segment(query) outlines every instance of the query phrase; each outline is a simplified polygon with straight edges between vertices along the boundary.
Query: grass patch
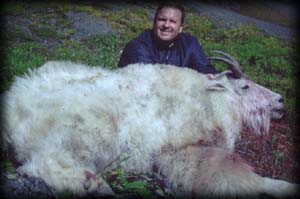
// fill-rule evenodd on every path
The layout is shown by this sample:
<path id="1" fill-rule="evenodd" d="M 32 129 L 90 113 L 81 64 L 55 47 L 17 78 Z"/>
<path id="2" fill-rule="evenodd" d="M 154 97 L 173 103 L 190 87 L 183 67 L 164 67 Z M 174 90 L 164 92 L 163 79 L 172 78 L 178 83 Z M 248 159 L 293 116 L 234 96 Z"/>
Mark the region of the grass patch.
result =
<path id="1" fill-rule="evenodd" d="M 47 60 L 48 52 L 46 48 L 35 42 L 26 42 L 21 44 L 13 46 L 10 46 L 5 49 L 3 58 L 3 65 L 2 72 L 5 78 L 5 82 L 2 83 L 0 88 L 1 90 L 2 91 L 8 88 L 16 76 L 20 76 L 27 72 L 29 68 L 33 68 L 37 67 L 41 65 Z"/>
<path id="2" fill-rule="evenodd" d="M 121 48 L 120 46 L 121 40 L 118 36 L 112 35 L 107 36 L 96 36 L 90 39 L 83 41 L 67 41 L 61 46 L 57 49 L 54 55 L 51 59 L 58 60 L 70 60 L 76 62 L 81 62 L 93 66 L 100 66 L 111 69 L 117 67 L 118 61 L 120 54 Z"/>
<path id="3" fill-rule="evenodd" d="M 33 25 L 29 28 L 34 32 L 35 32 L 38 37 L 49 38 L 53 37 L 57 37 L 57 33 L 55 27 L 45 24 L 36 24 L 38 25 Z"/>
<path id="4" fill-rule="evenodd" d="M 104 11 L 101 15 L 101 17 L 105 18 L 108 23 L 121 35 L 125 45 L 127 42 L 137 36 L 147 28 L 151 28 L 152 24 L 152 21 L 149 13 L 148 10 L 144 9 L 135 9 L 133 10 L 128 8 L 124 8 L 115 12 L 109 11 L 108 10 Z"/>
<path id="5" fill-rule="evenodd" d="M 152 179 L 156 178 L 153 175 L 149 174 L 142 174 L 138 175 L 133 173 L 125 172 L 118 166 L 118 167 L 109 172 L 104 173 L 106 181 L 110 184 L 110 185 L 114 192 L 118 194 L 126 194 L 130 195 L 134 198 L 150 199 L 153 198 L 162 198 L 162 195 L 164 195 L 163 199 L 164 198 L 174 198 L 174 196 L 162 187 L 161 183 L 157 183 L 159 182 Z"/>

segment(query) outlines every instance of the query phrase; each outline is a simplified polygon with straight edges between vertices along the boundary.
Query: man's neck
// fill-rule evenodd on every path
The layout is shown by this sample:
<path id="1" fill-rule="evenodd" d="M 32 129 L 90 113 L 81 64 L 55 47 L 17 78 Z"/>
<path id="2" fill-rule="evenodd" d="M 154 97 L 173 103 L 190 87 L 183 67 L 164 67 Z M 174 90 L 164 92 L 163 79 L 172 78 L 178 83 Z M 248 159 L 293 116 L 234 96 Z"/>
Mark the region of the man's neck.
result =
<path id="1" fill-rule="evenodd" d="M 161 40 L 155 36 L 155 35 L 152 30 L 151 35 L 153 40 L 155 44 L 158 48 L 163 48 L 165 49 L 173 47 L 176 41 L 177 37 L 174 39 L 170 41 L 165 41 Z"/>

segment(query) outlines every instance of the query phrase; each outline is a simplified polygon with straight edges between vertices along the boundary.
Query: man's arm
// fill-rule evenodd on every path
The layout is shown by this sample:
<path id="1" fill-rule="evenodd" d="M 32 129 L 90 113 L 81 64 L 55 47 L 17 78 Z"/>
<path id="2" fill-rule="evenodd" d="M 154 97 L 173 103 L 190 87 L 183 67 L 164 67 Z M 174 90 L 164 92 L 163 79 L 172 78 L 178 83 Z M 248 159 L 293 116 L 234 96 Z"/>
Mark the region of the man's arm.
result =
<path id="1" fill-rule="evenodd" d="M 217 72 L 213 65 L 211 65 L 209 61 L 205 55 L 201 46 L 197 40 L 196 39 L 193 43 L 192 49 L 191 56 L 189 60 L 189 67 L 190 67 L 198 71 L 199 72 L 207 74 L 213 74 L 217 73 Z"/>
<path id="2" fill-rule="evenodd" d="M 128 65 L 128 64 L 139 63 L 155 63 L 153 56 L 151 56 L 149 49 L 146 48 L 146 46 L 141 44 L 141 43 L 134 41 L 132 41 L 126 45 L 121 55 L 118 65 L 120 67 L 124 67 Z"/>

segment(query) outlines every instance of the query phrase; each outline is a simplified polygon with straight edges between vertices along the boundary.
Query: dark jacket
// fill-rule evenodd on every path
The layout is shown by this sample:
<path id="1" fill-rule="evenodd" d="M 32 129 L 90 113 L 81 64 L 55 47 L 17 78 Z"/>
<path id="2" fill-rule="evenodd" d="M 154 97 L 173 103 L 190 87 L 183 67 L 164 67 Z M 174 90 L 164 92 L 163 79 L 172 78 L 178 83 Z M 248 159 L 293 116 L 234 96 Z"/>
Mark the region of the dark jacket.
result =
<path id="1" fill-rule="evenodd" d="M 162 43 L 155 40 L 152 34 L 152 30 L 147 30 L 126 45 L 122 54 L 119 61 L 119 67 L 123 67 L 133 63 L 153 63 L 170 64 L 182 67 L 187 67 L 192 68 L 202 73 L 216 73 L 215 68 L 210 64 L 203 51 L 201 46 L 196 38 L 186 33 L 180 33 L 176 38 L 173 45 L 171 46 Z"/>

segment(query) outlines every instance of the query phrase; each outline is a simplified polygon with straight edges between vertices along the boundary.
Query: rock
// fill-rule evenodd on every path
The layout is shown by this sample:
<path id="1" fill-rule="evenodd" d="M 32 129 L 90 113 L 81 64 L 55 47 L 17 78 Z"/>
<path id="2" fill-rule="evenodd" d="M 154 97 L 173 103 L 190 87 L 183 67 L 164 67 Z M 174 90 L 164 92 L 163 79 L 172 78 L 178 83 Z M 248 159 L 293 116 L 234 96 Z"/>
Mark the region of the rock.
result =
<path id="1" fill-rule="evenodd" d="M 10 174 L 12 173 L 1 172 L 1 182 L 0 186 L 2 194 L 1 193 L 2 198 L 13 199 L 17 198 L 20 199 L 34 198 L 41 199 L 51 199 L 58 198 L 57 194 L 53 191 L 51 189 L 42 179 L 34 177 L 30 177 L 26 175 L 21 175 L 17 173 Z"/>
<path id="2" fill-rule="evenodd" d="M 88 13 L 87 13 L 86 13 L 67 12 L 65 14 L 67 18 L 73 25 L 76 30 L 75 34 L 71 36 L 71 39 L 76 40 L 81 40 L 86 39 L 92 36 L 107 34 L 114 34 L 113 30 L 103 19 L 89 15 Z"/>

